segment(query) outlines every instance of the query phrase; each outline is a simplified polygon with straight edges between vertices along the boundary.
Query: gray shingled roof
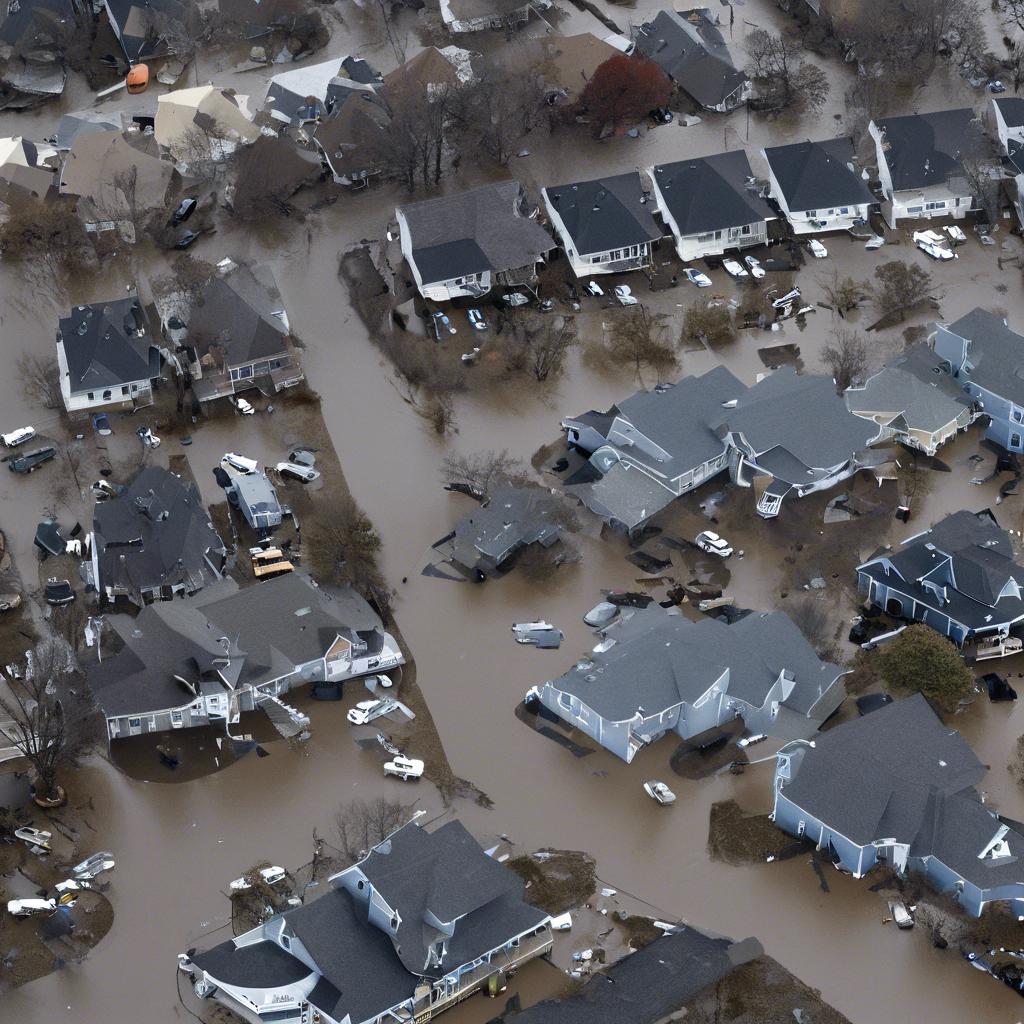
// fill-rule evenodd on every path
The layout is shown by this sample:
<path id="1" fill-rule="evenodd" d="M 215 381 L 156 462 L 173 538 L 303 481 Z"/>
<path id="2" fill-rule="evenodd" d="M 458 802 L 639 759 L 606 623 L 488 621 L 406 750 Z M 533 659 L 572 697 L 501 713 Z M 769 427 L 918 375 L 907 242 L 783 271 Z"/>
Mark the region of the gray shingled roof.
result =
<path id="1" fill-rule="evenodd" d="M 852 414 L 836 391 L 833 380 L 827 376 L 798 375 L 793 367 L 781 367 L 739 396 L 737 407 L 726 411 L 719 419 L 720 429 L 741 434 L 758 457 L 758 463 L 771 470 L 776 477 L 793 484 L 809 484 L 814 478 L 807 470 L 825 471 L 850 459 L 873 441 L 879 433 L 878 426 Z"/>
<path id="2" fill-rule="evenodd" d="M 523 215 L 522 189 L 518 181 L 506 181 L 456 194 L 413 203 L 399 208 L 408 226 L 413 257 L 424 284 L 447 280 L 470 273 L 489 271 L 497 273 L 532 265 L 556 245 L 551 236 L 531 218 Z"/>
<path id="3" fill-rule="evenodd" d="M 1016 96 L 1004 96 L 993 99 L 998 108 L 1007 127 L 1024 127 L 1024 98 Z"/>
<path id="4" fill-rule="evenodd" d="M 654 166 L 652 173 L 661 193 L 662 200 L 676 221 L 680 235 L 684 236 L 746 225 L 775 218 L 776 214 L 754 189 L 747 187 L 753 176 L 746 154 L 740 149 L 703 158 L 696 158 Z"/>
<path id="5" fill-rule="evenodd" d="M 160 467 L 149 466 L 142 469 L 119 496 L 96 505 L 94 513 L 94 542 L 99 572 L 98 587 L 125 587 L 137 602 L 142 590 L 185 583 L 189 589 L 197 590 L 218 577 L 209 562 L 219 567 L 226 549 L 213 527 L 196 487 Z"/>
<path id="6" fill-rule="evenodd" d="M 991 513 L 986 510 L 978 513 L 960 511 L 947 517 L 930 530 L 910 538 L 894 553 L 874 558 L 860 566 L 858 570 L 913 598 L 922 606 L 933 608 L 972 630 L 1014 622 L 1024 618 L 1024 600 L 1010 593 L 1002 598 L 998 596 L 1011 578 L 1024 588 L 1024 568 L 1014 561 L 1012 546 L 1006 532 L 999 528 Z M 921 583 L 926 579 L 945 589 L 945 601 L 941 600 Z M 887 559 L 899 574 L 900 580 L 886 573 L 882 559 Z"/>
<path id="7" fill-rule="evenodd" d="M 694 622 L 678 614 L 653 609 L 632 616 L 609 633 L 618 641 L 607 653 L 591 655 L 591 663 L 576 667 L 553 681 L 553 687 L 576 696 L 607 721 L 627 721 L 641 709 L 645 718 L 699 698 L 728 670 L 729 676 L 728 693 L 757 708 L 763 707 L 768 691 L 785 669 L 797 682 L 783 705 L 812 719 L 815 727 L 824 719 L 814 716 L 814 708 L 842 675 L 842 668 L 820 660 L 792 621 L 783 612 L 753 613 L 730 625 L 711 617 Z M 828 701 L 828 714 L 835 706 Z"/>
<path id="8" fill-rule="evenodd" d="M 160 353 L 154 342 L 144 310 L 136 296 L 107 302 L 75 307 L 68 316 L 59 320 L 59 336 L 62 341 L 68 368 L 71 395 L 119 388 L 124 384 L 157 378 L 160 373 Z M 122 396 L 118 393 L 112 399 L 119 400 Z"/>
<path id="9" fill-rule="evenodd" d="M 863 386 L 848 389 L 845 394 L 848 408 L 856 414 L 894 414 L 892 425 L 901 430 L 937 431 L 955 421 L 971 404 L 971 399 L 943 369 L 944 363 L 925 343 L 910 347 L 869 378 Z"/>
<path id="10" fill-rule="evenodd" d="M 1024 337 L 1011 330 L 1000 316 L 980 308 L 976 308 L 946 327 L 950 332 L 970 341 L 968 378 L 978 386 L 1024 406 Z"/>
<path id="11" fill-rule="evenodd" d="M 637 171 L 619 175 L 558 186 L 549 186 L 543 190 L 553 208 L 558 212 L 573 248 L 582 256 L 658 240 L 664 234 L 653 218 L 654 206 L 643 198 L 645 188 Z"/>
<path id="12" fill-rule="evenodd" d="M 978 155 L 985 151 L 984 139 L 979 129 L 971 125 L 976 115 L 969 107 L 931 113 L 879 118 L 874 122 L 884 133 L 885 157 L 895 191 L 919 189 L 963 178 L 962 157 Z"/>
<path id="13" fill-rule="evenodd" d="M 704 8 L 685 12 L 661 10 L 651 22 L 642 25 L 636 37 L 637 51 L 652 59 L 686 92 L 705 108 L 717 107 L 748 80 L 747 75 L 735 66 L 722 34 Z"/>
<path id="14" fill-rule="evenodd" d="M 495 490 L 486 504 L 461 517 L 455 528 L 454 558 L 467 568 L 475 568 L 482 557 L 499 562 L 520 546 L 539 543 L 549 546 L 557 541 L 562 529 L 557 520 L 558 504 L 547 489 L 535 487 L 526 488 L 504 487 Z"/>
<path id="15" fill-rule="evenodd" d="M 875 203 L 875 199 L 858 173 L 850 167 L 854 166 L 855 156 L 852 139 L 844 137 L 816 142 L 806 141 L 789 145 L 765 148 L 764 154 L 790 211 L 796 212 Z"/>

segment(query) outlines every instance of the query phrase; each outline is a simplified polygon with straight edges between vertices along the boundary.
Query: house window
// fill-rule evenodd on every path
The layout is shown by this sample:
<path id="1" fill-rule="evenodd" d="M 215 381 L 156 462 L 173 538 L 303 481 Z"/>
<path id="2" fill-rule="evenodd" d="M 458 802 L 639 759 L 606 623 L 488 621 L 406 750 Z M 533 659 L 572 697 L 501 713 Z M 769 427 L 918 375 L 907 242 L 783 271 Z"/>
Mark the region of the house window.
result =
<path id="1" fill-rule="evenodd" d="M 1014 409 L 1012 413 L 1012 417 L 1014 421 L 1019 423 L 1022 422 L 1022 414 L 1021 410 Z"/>
<path id="2" fill-rule="evenodd" d="M 87 392 L 87 397 L 89 401 L 94 401 L 94 392 Z"/>
<path id="3" fill-rule="evenodd" d="M 804 836 L 806 829 L 806 823 L 803 819 L 798 822 L 797 835 L 800 837 Z"/>
<path id="4" fill-rule="evenodd" d="M 945 201 L 933 201 L 924 203 L 924 208 L 927 210 L 934 210 L 945 209 L 947 205 Z"/>
<path id="5" fill-rule="evenodd" d="M 122 395 L 128 395 L 129 393 L 129 389 L 127 385 L 123 386 L 122 385 L 121 391 Z"/>
<path id="6" fill-rule="evenodd" d="M 1010 439 L 1010 448 L 1016 450 L 1021 448 L 1022 442 L 1021 434 L 1017 433 L 1012 433 Z"/>
<path id="7" fill-rule="evenodd" d="M 183 713 L 179 708 L 170 712 L 170 720 L 172 727 L 181 727 L 183 723 Z"/>
<path id="8" fill-rule="evenodd" d="M 604 261 L 604 255 L 591 256 L 591 264 L 598 264 Z"/>
<path id="9" fill-rule="evenodd" d="M 104 390 L 103 395 L 103 400 L 110 400 L 112 396 L 111 390 Z"/>
<path id="10" fill-rule="evenodd" d="M 284 949 L 290 950 L 290 937 L 287 935 L 282 933 L 281 938 L 281 944 Z"/>
<path id="11" fill-rule="evenodd" d="M 137 729 L 141 727 L 141 718 L 129 718 L 129 727 L 132 729 Z"/>
<path id="12" fill-rule="evenodd" d="M 809 219 L 816 219 L 817 214 L 817 210 L 809 210 L 805 212 Z"/>
<path id="13" fill-rule="evenodd" d="M 559 694 L 558 701 L 559 705 L 566 710 L 571 710 L 572 706 L 572 698 L 570 694 L 564 692 Z"/>
<path id="14" fill-rule="evenodd" d="M 847 215 L 850 211 L 848 207 L 842 207 L 840 208 L 839 209 L 839 213 L 843 215 Z"/>

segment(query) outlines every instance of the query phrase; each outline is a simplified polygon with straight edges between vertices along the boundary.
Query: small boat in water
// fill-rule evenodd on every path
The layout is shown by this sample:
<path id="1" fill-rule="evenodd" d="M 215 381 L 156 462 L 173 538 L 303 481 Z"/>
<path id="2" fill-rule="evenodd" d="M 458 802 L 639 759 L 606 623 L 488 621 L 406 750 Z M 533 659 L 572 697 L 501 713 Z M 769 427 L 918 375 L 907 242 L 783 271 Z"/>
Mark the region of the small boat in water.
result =
<path id="1" fill-rule="evenodd" d="M 670 805 L 675 802 L 676 796 L 665 783 L 655 780 L 649 780 L 642 785 L 649 796 L 661 805 Z"/>

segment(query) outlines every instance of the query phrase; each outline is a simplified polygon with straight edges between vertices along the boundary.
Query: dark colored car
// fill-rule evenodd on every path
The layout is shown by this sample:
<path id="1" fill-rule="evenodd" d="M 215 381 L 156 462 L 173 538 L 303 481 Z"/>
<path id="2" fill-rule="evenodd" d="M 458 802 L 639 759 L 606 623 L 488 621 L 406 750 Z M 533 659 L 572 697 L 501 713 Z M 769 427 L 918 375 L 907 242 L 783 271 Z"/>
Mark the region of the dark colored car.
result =
<path id="1" fill-rule="evenodd" d="M 8 463 L 8 468 L 13 472 L 24 474 L 30 473 L 42 465 L 55 457 L 56 449 L 51 445 L 25 454 Z"/>
<path id="2" fill-rule="evenodd" d="M 656 125 L 663 125 L 672 123 L 674 116 L 670 110 L 664 107 L 658 107 L 653 109 L 649 113 L 650 118 Z"/>
<path id="3" fill-rule="evenodd" d="M 49 578 L 45 586 L 45 598 L 48 604 L 58 606 L 69 604 L 75 600 L 75 595 L 70 583 L 67 579 L 60 580 L 55 578 Z"/>
<path id="4" fill-rule="evenodd" d="M 97 434 L 104 437 L 109 436 L 113 433 L 108 416 L 104 413 L 99 413 L 92 416 L 92 424 Z"/>
<path id="5" fill-rule="evenodd" d="M 188 197 L 181 202 L 172 215 L 170 222 L 170 226 L 175 226 L 184 222 L 192 215 L 197 206 L 197 199 L 194 197 Z"/>
<path id="6" fill-rule="evenodd" d="M 186 230 L 175 243 L 174 248 L 178 250 L 185 250 L 195 243 L 200 237 L 198 233 L 190 230 Z"/>

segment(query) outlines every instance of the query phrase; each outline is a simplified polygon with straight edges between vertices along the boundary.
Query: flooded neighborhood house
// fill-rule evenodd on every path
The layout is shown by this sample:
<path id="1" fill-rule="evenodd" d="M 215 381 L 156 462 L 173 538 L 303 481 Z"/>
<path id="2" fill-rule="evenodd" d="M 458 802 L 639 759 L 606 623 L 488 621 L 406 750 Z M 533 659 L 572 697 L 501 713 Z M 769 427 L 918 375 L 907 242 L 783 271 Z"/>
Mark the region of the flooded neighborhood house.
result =
<path id="1" fill-rule="evenodd" d="M 859 878 L 880 864 L 898 872 L 920 872 L 941 891 L 952 893 L 968 913 L 979 917 L 989 903 L 1008 902 L 1014 915 L 1024 913 L 1024 837 L 1016 826 L 985 806 L 976 789 L 988 771 L 959 734 L 945 726 L 919 694 L 843 724 L 807 743 L 793 742 L 777 752 L 773 821 L 787 832 L 813 841 L 837 866 Z"/>
<path id="2" fill-rule="evenodd" d="M 962 510 L 947 517 L 930 529 L 906 539 L 897 550 L 881 552 L 857 568 L 858 590 L 873 604 L 896 617 L 924 623 L 962 646 L 968 640 L 1005 638 L 1024 618 L 1021 584 L 1024 580 L 1024 568 L 1015 562 L 1012 542 L 1006 531 L 1000 528 L 990 510 L 974 513 Z"/>
<path id="3" fill-rule="evenodd" d="M 1011 452 L 1024 452 L 1024 377 L 1021 372 L 1024 361 L 1024 338 L 1009 328 L 1005 320 L 994 313 L 976 308 L 950 324 L 934 324 L 929 339 L 930 343 L 952 377 L 975 402 L 986 418 L 985 436 Z"/>
<path id="4" fill-rule="evenodd" d="M 309 683 L 333 683 L 394 668 L 405 661 L 399 647 L 363 599 L 350 590 L 326 592 L 295 571 L 242 589 L 226 578 L 191 597 L 149 605 L 135 618 L 117 614 L 105 620 L 125 644 L 120 652 L 86 664 L 87 677 L 106 722 L 108 739 L 221 723 L 230 733 L 243 711 L 262 710 L 288 735 L 295 719 L 308 726 L 308 719 L 278 699 L 290 690 Z"/>
<path id="5" fill-rule="evenodd" d="M 792 367 L 780 368 L 748 389 L 722 366 L 703 375 L 638 393 L 605 413 L 592 412 L 562 421 L 570 447 L 588 455 L 588 461 L 565 478 L 565 489 L 606 520 L 632 531 L 676 498 L 728 468 L 733 482 L 755 489 L 758 513 L 767 519 L 778 515 L 785 496 L 801 497 L 833 486 L 862 469 L 883 461 L 866 450 L 885 435 L 883 428 L 853 415 L 835 392 L 834 381 L 822 376 L 798 376 Z"/>
<path id="6" fill-rule="evenodd" d="M 909 347 L 874 374 L 861 386 L 848 388 L 844 396 L 851 413 L 882 426 L 890 439 L 933 456 L 941 446 L 953 440 L 981 415 L 981 407 L 948 374 L 948 363 L 924 343 Z"/>
<path id="7" fill-rule="evenodd" d="M 84 566 L 89 582 L 107 603 L 123 596 L 136 605 L 193 594 L 221 577 L 226 559 L 226 548 L 216 531 L 195 485 L 161 468 L 149 465 L 141 470 L 119 495 L 97 504 L 94 511 L 92 557 Z"/>
<path id="8" fill-rule="evenodd" d="M 554 240 L 535 220 L 537 209 L 529 206 L 519 181 L 506 181 L 450 196 L 427 200 L 397 208 L 396 215 L 400 232 L 401 250 L 423 298 L 438 301 L 464 297 L 481 297 L 497 286 L 533 286 L 537 277 L 537 266 L 555 246 Z"/>
<path id="9" fill-rule="evenodd" d="M 204 951 L 180 955 L 179 966 L 191 976 L 197 995 L 215 999 L 252 1024 L 271 1020 L 292 1024 L 318 1020 L 326 1024 L 384 1024 L 391 1021 L 427 1020 L 491 983 L 500 991 L 508 974 L 552 948 L 550 916 L 524 902 L 523 884 L 512 871 L 492 860 L 458 821 L 451 821 L 430 833 L 412 821 L 372 848 L 363 859 L 330 878 L 328 891 L 309 903 L 271 919 L 251 931 Z"/>
<path id="10" fill-rule="evenodd" d="M 685 741 L 741 717 L 749 731 L 785 737 L 810 737 L 846 698 L 841 678 L 847 670 L 820 660 L 792 621 L 783 612 L 751 613 L 730 625 L 713 617 L 694 622 L 677 613 L 653 609 L 633 614 L 603 631 L 606 643 L 564 675 L 534 687 L 527 694 L 527 703 L 539 704 L 629 763 L 643 747 L 672 732 Z"/>
<path id="11" fill-rule="evenodd" d="M 137 297 L 75 307 L 68 316 L 60 319 L 56 339 L 56 351 L 62 397 L 68 413 L 110 406 L 135 408 L 152 404 L 152 384 L 161 374 L 161 353 L 151 334 L 148 319 Z"/>
<path id="12" fill-rule="evenodd" d="M 83 28 L 91 14 L 91 6 L 78 0 L 16 0 L 5 5 L 0 15 L 0 109 L 26 109 L 62 94 L 67 78 L 66 51 L 74 38 Z"/>

